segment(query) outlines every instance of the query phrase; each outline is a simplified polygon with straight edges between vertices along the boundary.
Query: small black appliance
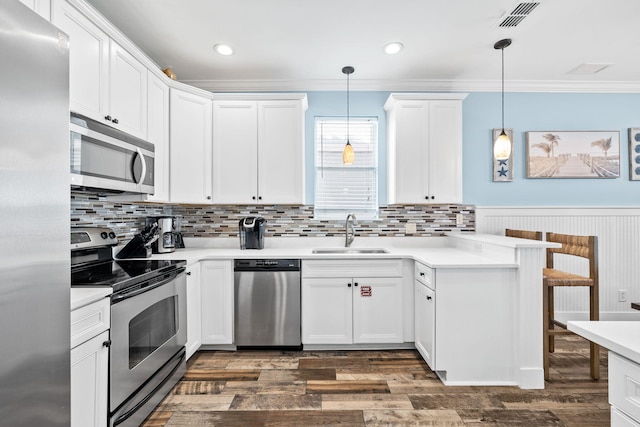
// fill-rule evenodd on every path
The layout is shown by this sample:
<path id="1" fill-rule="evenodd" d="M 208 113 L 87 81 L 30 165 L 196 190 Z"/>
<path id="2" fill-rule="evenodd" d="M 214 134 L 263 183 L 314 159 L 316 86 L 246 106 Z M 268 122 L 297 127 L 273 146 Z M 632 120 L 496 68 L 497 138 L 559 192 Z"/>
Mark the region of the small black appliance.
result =
<path id="1" fill-rule="evenodd" d="M 239 220 L 239 227 L 240 249 L 264 249 L 264 231 L 266 220 L 261 217 L 246 217 Z"/>

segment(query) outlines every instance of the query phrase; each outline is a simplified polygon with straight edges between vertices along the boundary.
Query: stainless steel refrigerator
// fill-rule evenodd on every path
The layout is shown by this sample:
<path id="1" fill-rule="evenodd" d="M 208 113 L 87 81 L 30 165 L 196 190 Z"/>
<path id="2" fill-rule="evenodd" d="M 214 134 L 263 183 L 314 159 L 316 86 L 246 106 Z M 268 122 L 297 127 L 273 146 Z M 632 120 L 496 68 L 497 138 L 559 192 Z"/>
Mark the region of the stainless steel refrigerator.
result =
<path id="1" fill-rule="evenodd" d="M 70 224 L 69 141 L 69 38 L 17 0 L 1 0 L 0 5 L 0 364 L 0 426 L 70 426 L 70 254 L 69 231 Z"/>

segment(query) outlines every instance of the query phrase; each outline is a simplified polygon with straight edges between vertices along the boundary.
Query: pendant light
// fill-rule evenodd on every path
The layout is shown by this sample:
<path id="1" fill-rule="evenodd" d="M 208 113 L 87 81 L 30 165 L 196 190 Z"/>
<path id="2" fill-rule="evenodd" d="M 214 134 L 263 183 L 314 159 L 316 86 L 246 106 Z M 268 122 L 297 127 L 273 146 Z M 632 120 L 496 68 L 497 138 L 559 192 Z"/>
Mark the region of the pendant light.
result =
<path id="1" fill-rule="evenodd" d="M 349 75 L 354 72 L 354 67 L 350 66 L 346 66 L 342 68 L 342 72 L 347 75 L 347 141 L 343 151 L 343 164 L 350 165 L 354 163 L 354 159 L 355 155 L 353 147 L 350 143 L 349 136 L 349 121 L 350 117 L 349 110 Z"/>
<path id="2" fill-rule="evenodd" d="M 493 148 L 495 160 L 505 160 L 510 158 L 511 152 L 511 142 L 504 128 L 504 49 L 512 44 L 512 39 L 504 39 L 495 43 L 494 49 L 500 49 L 502 57 L 502 92 L 501 90 L 502 98 L 502 131 L 498 137 L 494 142 Z"/>

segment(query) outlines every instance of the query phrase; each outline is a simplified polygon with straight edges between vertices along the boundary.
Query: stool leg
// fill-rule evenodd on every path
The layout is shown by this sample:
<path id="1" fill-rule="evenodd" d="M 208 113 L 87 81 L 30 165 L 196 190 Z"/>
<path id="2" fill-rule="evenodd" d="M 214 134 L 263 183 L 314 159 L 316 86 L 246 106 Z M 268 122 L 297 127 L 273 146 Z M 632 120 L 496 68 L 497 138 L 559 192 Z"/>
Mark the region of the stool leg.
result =
<path id="1" fill-rule="evenodd" d="M 549 337 L 549 289 L 548 285 L 543 280 L 543 359 L 544 379 L 547 380 L 549 379 Z"/>
<path id="2" fill-rule="evenodd" d="M 549 313 L 549 322 L 548 326 L 550 330 L 557 328 L 553 322 L 555 318 L 554 309 L 554 287 L 548 287 Z M 549 352 L 555 352 L 555 335 L 548 334 L 549 347 L 548 348 Z"/>
<path id="3" fill-rule="evenodd" d="M 596 380 L 600 378 L 600 364 L 599 345 L 598 345 L 590 341 L 590 365 L 591 377 Z M 598 287 L 593 285 L 590 289 L 590 320 L 599 320 L 599 316 Z"/>

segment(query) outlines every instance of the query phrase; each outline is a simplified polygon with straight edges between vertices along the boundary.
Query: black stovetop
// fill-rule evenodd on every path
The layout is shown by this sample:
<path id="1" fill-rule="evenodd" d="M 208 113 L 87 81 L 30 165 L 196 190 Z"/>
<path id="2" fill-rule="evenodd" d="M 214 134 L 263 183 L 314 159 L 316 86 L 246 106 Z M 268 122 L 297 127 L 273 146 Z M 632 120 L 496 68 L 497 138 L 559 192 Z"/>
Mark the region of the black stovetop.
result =
<path id="1" fill-rule="evenodd" d="M 182 260 L 110 260 L 102 262 L 72 269 L 71 276 L 71 287 L 102 287 L 107 286 L 112 287 L 114 292 L 117 292 L 153 278 L 157 277 L 178 269 L 186 265 L 186 261 Z"/>

